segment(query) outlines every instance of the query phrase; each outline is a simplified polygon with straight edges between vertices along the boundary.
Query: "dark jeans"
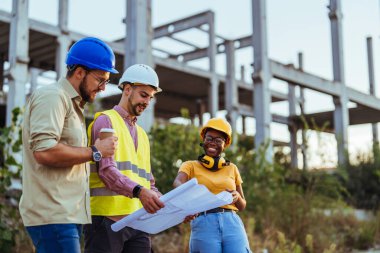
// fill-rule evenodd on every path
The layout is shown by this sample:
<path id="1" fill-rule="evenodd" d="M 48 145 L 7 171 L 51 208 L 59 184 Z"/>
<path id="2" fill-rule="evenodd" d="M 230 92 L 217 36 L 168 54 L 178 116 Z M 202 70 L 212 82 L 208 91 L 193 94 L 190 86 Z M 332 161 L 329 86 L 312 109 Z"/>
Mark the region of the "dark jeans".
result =
<path id="1" fill-rule="evenodd" d="M 87 253 L 151 253 L 151 242 L 149 234 L 129 227 L 125 227 L 125 228 L 117 232 L 112 231 L 111 225 L 115 222 L 103 216 L 92 216 L 92 224 L 88 224 L 84 225 L 84 234 L 85 248 L 84 252 Z"/>
<path id="2" fill-rule="evenodd" d="M 37 253 L 81 253 L 80 244 L 80 238 L 82 227 L 82 225 L 74 224 L 47 224 L 49 225 L 30 226 L 26 227 L 35 247 Z"/>

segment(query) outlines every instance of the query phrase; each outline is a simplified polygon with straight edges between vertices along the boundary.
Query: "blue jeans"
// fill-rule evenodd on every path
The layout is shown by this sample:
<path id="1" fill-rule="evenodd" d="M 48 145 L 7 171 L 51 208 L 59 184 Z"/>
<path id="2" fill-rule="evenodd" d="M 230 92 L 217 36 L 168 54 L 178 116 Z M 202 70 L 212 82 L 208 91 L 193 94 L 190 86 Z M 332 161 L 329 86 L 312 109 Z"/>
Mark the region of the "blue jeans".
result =
<path id="1" fill-rule="evenodd" d="M 239 216 L 234 212 L 225 212 L 223 213 L 211 213 L 204 215 L 199 215 L 196 219 L 191 222 L 190 251 L 192 253 L 247 253 L 251 252 L 244 226 Z"/>
<path id="2" fill-rule="evenodd" d="M 81 253 L 80 242 L 80 237 L 82 229 L 82 225 L 76 224 L 47 224 L 49 225 L 30 226 L 26 227 L 35 247 L 37 253 Z"/>

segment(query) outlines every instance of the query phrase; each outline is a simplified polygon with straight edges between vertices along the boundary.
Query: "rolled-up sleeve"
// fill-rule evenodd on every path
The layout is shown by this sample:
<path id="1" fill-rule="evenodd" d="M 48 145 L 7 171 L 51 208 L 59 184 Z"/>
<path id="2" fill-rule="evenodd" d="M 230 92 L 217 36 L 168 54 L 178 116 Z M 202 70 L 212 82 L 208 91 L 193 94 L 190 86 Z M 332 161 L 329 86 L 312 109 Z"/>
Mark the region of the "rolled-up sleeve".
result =
<path id="1" fill-rule="evenodd" d="M 49 149 L 55 146 L 60 140 L 61 135 L 65 122 L 65 118 L 67 115 L 67 111 L 68 107 L 64 95 L 55 91 L 49 92 L 37 92 L 31 97 L 29 102 L 30 104 L 30 131 L 29 148 L 33 151 L 41 151 Z"/>

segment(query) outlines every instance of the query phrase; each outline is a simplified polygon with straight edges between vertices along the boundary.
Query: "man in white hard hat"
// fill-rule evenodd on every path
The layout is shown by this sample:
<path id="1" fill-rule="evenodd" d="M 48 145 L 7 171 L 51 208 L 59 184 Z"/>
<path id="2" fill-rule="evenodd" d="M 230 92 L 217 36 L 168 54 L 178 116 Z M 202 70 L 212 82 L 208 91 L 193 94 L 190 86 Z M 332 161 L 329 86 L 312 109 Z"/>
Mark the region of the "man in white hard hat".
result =
<path id="1" fill-rule="evenodd" d="M 94 121 L 90 124 L 88 132 L 90 141 L 98 139 L 101 128 L 113 128 L 118 139 L 118 146 L 113 157 L 103 159 L 97 163 L 91 165 L 90 184 L 92 224 L 84 226 L 85 252 L 90 253 L 100 252 L 105 253 L 125 253 L 129 252 L 138 253 L 151 253 L 151 243 L 149 234 L 132 228 L 126 227 L 118 232 L 113 232 L 110 225 L 144 206 L 148 213 L 154 213 L 165 206 L 159 199 L 161 193 L 157 190 L 151 170 L 150 159 L 150 149 L 149 140 L 144 130 L 136 124 L 137 119 L 147 107 L 156 94 L 161 91 L 157 74 L 151 67 L 143 64 L 136 64 L 126 69 L 119 82 L 119 87 L 123 92 L 120 102 L 112 109 L 96 114 Z"/>

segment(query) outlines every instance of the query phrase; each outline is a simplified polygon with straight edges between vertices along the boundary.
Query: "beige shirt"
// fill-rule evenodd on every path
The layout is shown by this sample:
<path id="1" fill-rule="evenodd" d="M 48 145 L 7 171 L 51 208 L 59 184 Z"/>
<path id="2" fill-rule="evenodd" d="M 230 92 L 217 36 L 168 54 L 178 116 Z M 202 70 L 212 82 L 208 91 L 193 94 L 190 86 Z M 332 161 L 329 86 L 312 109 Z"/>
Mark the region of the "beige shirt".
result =
<path id="1" fill-rule="evenodd" d="M 22 172 L 23 190 L 19 208 L 25 226 L 61 223 L 68 223 L 85 224 L 91 222 L 88 181 L 89 171 L 89 165 L 85 163 L 70 167 L 52 168 L 37 163 L 33 155 L 33 151 L 41 151 L 49 149 L 60 143 L 84 148 L 87 144 L 87 137 L 83 109 L 80 105 L 81 98 L 66 78 L 61 78 L 57 84 L 47 86 L 36 90 L 31 96 L 25 109 L 22 138 L 23 142 L 23 168 Z"/>

